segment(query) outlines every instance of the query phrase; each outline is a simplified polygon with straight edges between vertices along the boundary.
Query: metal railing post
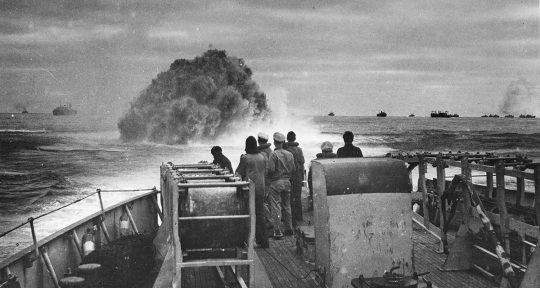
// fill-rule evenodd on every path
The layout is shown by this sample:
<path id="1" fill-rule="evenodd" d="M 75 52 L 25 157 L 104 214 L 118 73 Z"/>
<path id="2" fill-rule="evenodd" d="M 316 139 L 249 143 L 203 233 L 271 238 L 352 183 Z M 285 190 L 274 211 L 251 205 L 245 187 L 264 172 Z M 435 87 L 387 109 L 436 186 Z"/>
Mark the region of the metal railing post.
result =
<path id="1" fill-rule="evenodd" d="M 103 233 L 106 239 L 107 243 L 111 243 L 111 239 L 107 229 L 104 222 L 105 220 L 105 215 L 103 202 L 102 200 L 101 189 L 97 189 L 96 191 L 97 191 L 99 199 L 101 211 L 101 215 L 99 221 L 99 227 L 102 229 L 100 229 Z"/>
<path id="2" fill-rule="evenodd" d="M 32 237 L 33 242 L 34 246 L 35 255 L 35 259 L 39 259 L 40 255 L 39 250 L 39 248 L 35 231 L 34 224 L 34 219 L 35 218 L 31 217 L 27 219 L 30 225 Z"/>

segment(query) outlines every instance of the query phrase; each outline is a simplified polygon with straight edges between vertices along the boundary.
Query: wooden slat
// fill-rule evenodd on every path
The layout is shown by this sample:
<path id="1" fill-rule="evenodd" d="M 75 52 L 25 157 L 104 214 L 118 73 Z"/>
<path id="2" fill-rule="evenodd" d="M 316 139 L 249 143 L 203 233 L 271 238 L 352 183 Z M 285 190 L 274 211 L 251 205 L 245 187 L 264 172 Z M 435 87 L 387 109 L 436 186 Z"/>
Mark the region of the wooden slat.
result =
<path id="1" fill-rule="evenodd" d="M 235 277 L 236 282 L 238 283 L 241 288 L 248 288 L 244 280 L 238 272 L 238 270 L 236 274 L 233 270 L 231 266 L 227 266 L 224 268 L 230 272 L 228 273 L 232 273 Z"/>
<path id="2" fill-rule="evenodd" d="M 479 164 L 475 164 L 471 163 L 472 164 L 469 164 L 471 169 L 473 170 L 486 172 L 487 173 L 495 173 L 495 167 L 486 165 Z"/>
<path id="3" fill-rule="evenodd" d="M 195 180 L 214 179 L 228 179 L 235 176 L 232 174 L 227 174 L 219 175 L 213 174 L 209 174 L 207 175 L 188 175 L 182 176 L 182 179 L 189 180 Z"/>
<path id="4" fill-rule="evenodd" d="M 539 226 L 535 226 L 522 222 L 511 217 L 509 219 L 509 229 L 516 232 L 521 233 L 529 237 L 535 238 L 539 238 Z M 490 220 L 493 225 L 500 226 L 500 215 L 492 212 L 486 211 L 486 215 L 490 218 Z"/>
<path id="5" fill-rule="evenodd" d="M 504 174 L 507 176 L 513 177 L 526 179 L 529 180 L 534 180 L 534 174 L 529 172 L 522 171 L 513 169 L 504 169 Z"/>
<path id="6" fill-rule="evenodd" d="M 211 168 L 215 167 L 215 165 L 210 163 L 198 163 L 196 164 L 173 164 L 172 167 L 173 169 L 190 168 Z"/>
<path id="7" fill-rule="evenodd" d="M 178 169 L 174 171 L 179 174 L 198 173 L 207 173 L 211 174 L 222 173 L 229 170 L 221 169 L 223 168 L 220 168 L 216 169 Z"/>
<path id="8" fill-rule="evenodd" d="M 245 260 L 233 258 L 224 258 L 220 259 L 212 259 L 194 260 L 190 260 L 181 262 L 177 262 L 177 267 L 187 268 L 188 267 L 199 267 L 216 266 L 220 266 L 243 265 L 248 265 L 253 264 L 253 260 Z"/>
<path id="9" fill-rule="evenodd" d="M 227 219 L 246 219 L 252 217 L 249 215 L 219 215 L 215 216 L 197 216 L 183 217 L 179 217 L 180 222 L 181 221 L 194 220 L 208 220 Z"/>
<path id="10" fill-rule="evenodd" d="M 240 181 L 236 182 L 218 182 L 198 183 L 179 183 L 176 185 L 180 188 L 195 188 L 216 187 L 247 187 L 249 184 L 249 182 L 243 181 Z"/>
<path id="11" fill-rule="evenodd" d="M 444 160 L 444 161 L 448 166 L 455 167 L 461 167 L 461 163 L 460 161 L 450 160 Z"/>
<path id="12" fill-rule="evenodd" d="M 498 259 L 498 256 L 494 253 L 480 246 L 473 244 L 473 248 L 477 249 L 477 250 L 482 252 L 486 255 L 496 260 Z M 516 269 L 521 270 L 522 270 L 523 273 L 525 268 L 526 270 L 526 266 L 523 265 L 523 266 L 515 264 L 514 262 L 510 262 L 511 266 Z"/>

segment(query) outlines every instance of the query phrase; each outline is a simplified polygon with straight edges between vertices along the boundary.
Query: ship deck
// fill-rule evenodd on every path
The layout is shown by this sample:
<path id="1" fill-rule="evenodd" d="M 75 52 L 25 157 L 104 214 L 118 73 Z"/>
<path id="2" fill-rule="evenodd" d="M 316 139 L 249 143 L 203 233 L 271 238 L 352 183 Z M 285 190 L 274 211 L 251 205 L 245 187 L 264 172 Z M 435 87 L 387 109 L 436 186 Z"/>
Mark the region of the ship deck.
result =
<path id="1" fill-rule="evenodd" d="M 309 273 L 315 268 L 314 263 L 307 262 L 303 256 L 296 254 L 296 241 L 294 236 L 286 236 L 281 240 L 270 239 L 270 247 L 266 249 L 258 248 L 254 249 L 257 255 L 255 269 L 256 287 L 320 287 L 315 280 L 315 273 Z M 415 266 L 417 272 L 431 271 L 427 278 L 437 287 L 493 287 L 497 284 L 473 271 L 443 272 L 438 269 L 444 262 L 446 255 L 438 253 L 438 239 L 414 223 L 413 233 Z M 195 273 L 183 274 L 183 284 L 189 283 L 188 287 L 223 287 L 215 269 L 205 268 Z M 32 244 L 31 237 L 20 237 L 23 235 L 17 235 L 16 240 L 6 236 L 0 243 L 0 262 L 7 260 L 17 251 Z M 55 215 L 54 220 L 44 219 L 38 230 L 38 239 L 53 233 L 59 228 L 59 219 L 66 219 L 59 216 L 71 214 L 77 208 L 77 204 L 64 211 L 55 212 L 61 214 Z M 304 210 L 304 219 L 303 226 L 312 221 L 312 212 Z M 105 207 L 116 203 L 120 197 L 113 199 L 107 199 Z M 306 201 L 307 191 L 304 191 L 302 200 Z M 229 282 L 226 287 L 235 287 Z M 29 233 L 28 228 L 20 232 Z M 42 225 L 46 223 L 55 225 Z M 83 205 L 88 203 L 77 203 Z"/>
<path id="2" fill-rule="evenodd" d="M 255 250 L 264 267 L 270 281 L 273 287 L 293 288 L 296 287 L 324 287 L 317 284 L 314 273 L 309 272 L 316 267 L 313 263 L 306 262 L 304 256 L 296 254 L 296 241 L 294 236 L 286 236 L 281 240 L 270 239 L 270 248 L 265 249 L 259 248 Z M 443 264 L 447 255 L 438 252 L 439 248 L 439 241 L 431 234 L 413 222 L 413 235 L 415 268 L 418 273 L 429 271 L 431 273 L 425 277 L 434 284 L 434 287 L 444 288 L 461 287 L 468 287 L 489 288 L 497 286 L 497 284 L 473 270 L 467 271 L 458 271 L 444 272 L 439 269 Z M 312 212 L 304 210 L 304 220 L 302 224 L 306 225 L 312 221 Z M 449 241 L 454 240 L 450 236 Z M 308 192 L 304 191 L 303 196 Z M 306 201 L 305 196 L 303 200 Z"/>

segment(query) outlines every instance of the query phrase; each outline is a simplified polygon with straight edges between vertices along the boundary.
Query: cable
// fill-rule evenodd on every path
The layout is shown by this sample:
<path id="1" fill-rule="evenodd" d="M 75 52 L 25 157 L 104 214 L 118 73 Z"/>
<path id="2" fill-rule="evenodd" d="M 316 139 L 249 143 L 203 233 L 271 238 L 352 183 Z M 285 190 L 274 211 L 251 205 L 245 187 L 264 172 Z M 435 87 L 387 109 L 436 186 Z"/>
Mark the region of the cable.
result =
<path id="1" fill-rule="evenodd" d="M 155 187 L 151 188 L 145 189 L 128 189 L 120 190 L 122 189 L 110 190 L 99 190 L 102 192 L 131 192 L 146 191 L 155 190 Z"/>
<path id="2" fill-rule="evenodd" d="M 309 271 L 306 275 L 302 277 L 298 277 L 296 274 L 291 271 L 282 263 L 271 253 L 265 248 L 262 249 L 266 252 L 287 271 L 296 279 L 299 280 L 304 280 L 313 272 L 317 272 L 317 269 L 313 269 Z"/>
<path id="3" fill-rule="evenodd" d="M 76 200 L 72 202 L 50 211 L 40 215 L 36 217 L 34 217 L 34 220 L 36 220 L 52 213 L 69 206 L 81 201 L 94 195 L 98 193 L 99 192 L 94 192 L 86 196 Z"/>
<path id="4" fill-rule="evenodd" d="M 96 192 L 94 192 L 82 198 L 76 200 L 58 208 L 47 212 L 38 216 L 34 217 L 33 220 L 36 220 L 52 213 L 64 208 L 81 201 L 94 195 L 98 193 Z M 27 220 L 19 225 L 7 231 L 0 234 L 0 238 L 21 227 L 30 222 Z"/>
<path id="5" fill-rule="evenodd" d="M 19 228 L 23 226 L 28 223 L 30 222 L 26 221 L 21 224 L 7 231 L 2 233 L 1 235 L 0 233 L 0 238 Z"/>

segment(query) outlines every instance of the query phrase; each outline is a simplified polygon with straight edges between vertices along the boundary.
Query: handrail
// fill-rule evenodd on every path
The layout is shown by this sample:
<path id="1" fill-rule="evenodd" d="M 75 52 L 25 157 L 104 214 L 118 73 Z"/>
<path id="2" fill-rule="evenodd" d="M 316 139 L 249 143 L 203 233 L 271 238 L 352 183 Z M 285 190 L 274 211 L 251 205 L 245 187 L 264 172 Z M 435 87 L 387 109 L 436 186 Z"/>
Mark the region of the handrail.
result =
<path id="1" fill-rule="evenodd" d="M 101 211 L 97 211 L 57 231 L 37 241 L 40 248 L 45 245 L 54 239 L 67 232 L 82 224 L 98 217 L 101 215 Z M 127 204 L 141 198 L 159 193 L 161 192 L 153 188 L 151 189 L 146 189 L 148 192 L 137 195 L 113 204 L 105 208 L 105 212 L 108 212 L 119 207 Z M 16 252 L 0 262 L 0 269 L 2 269 L 8 265 L 13 261 L 33 251 L 35 247 L 29 246 L 19 251 Z M 132 190 L 126 190 L 127 192 Z"/>
<path id="2" fill-rule="evenodd" d="M 75 200 L 69 203 L 57 208 L 39 215 L 35 217 L 31 217 L 27 220 L 24 222 L 0 234 L 0 238 L 1 238 L 10 233 L 25 225 L 30 223 L 30 222 L 38 219 L 53 213 L 57 211 L 79 202 L 90 197 L 94 195 L 99 194 L 99 192 L 131 192 L 148 191 L 155 190 L 157 194 L 160 191 L 156 190 L 156 187 L 155 187 L 151 188 L 145 189 L 136 189 L 114 190 L 105 190 L 97 189 L 96 192 L 91 193 L 81 198 Z"/>

